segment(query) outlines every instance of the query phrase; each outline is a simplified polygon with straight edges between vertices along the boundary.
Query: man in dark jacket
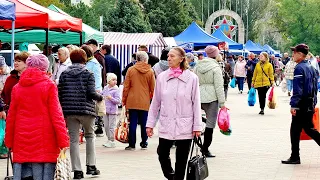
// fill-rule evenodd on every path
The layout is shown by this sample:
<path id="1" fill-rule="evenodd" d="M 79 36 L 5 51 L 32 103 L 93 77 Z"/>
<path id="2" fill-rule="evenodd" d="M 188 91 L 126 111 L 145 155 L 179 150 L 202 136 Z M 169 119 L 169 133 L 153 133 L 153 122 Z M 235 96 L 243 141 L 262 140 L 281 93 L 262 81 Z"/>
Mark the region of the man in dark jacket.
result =
<path id="1" fill-rule="evenodd" d="M 285 65 L 290 61 L 290 57 L 289 57 L 288 53 L 284 53 L 284 57 L 283 64 Z"/>
<path id="2" fill-rule="evenodd" d="M 256 59 L 254 54 L 252 53 L 250 53 L 248 57 L 248 59 L 247 63 L 245 67 L 247 70 L 247 77 L 248 89 L 250 90 L 251 88 L 252 80 L 256 64 L 257 64 L 258 60 Z"/>
<path id="3" fill-rule="evenodd" d="M 102 87 L 105 87 L 106 83 L 106 68 L 105 63 L 104 56 L 98 48 L 98 43 L 95 39 L 91 39 L 86 42 L 86 45 L 90 46 L 93 50 L 94 54 L 94 56 L 100 64 L 102 67 L 102 72 L 101 70 L 102 78 Z"/>
<path id="4" fill-rule="evenodd" d="M 135 65 L 136 61 L 137 63 L 136 58 L 136 54 L 134 54 L 136 53 L 132 54 L 132 58 L 131 61 L 125 68 L 122 72 L 122 75 L 125 77 L 128 70 L 128 69 L 134 65 Z"/>
<path id="5" fill-rule="evenodd" d="M 292 152 L 290 158 L 287 160 L 281 162 L 284 164 L 300 164 L 299 145 L 300 141 L 300 137 L 302 129 L 320 146 L 320 133 L 314 128 L 313 119 L 314 110 L 317 103 L 317 83 L 318 75 L 315 69 L 310 65 L 306 59 L 306 55 L 307 55 L 309 51 L 309 47 L 304 44 L 300 44 L 295 47 L 291 48 L 293 52 L 293 56 L 294 60 L 297 64 L 294 71 L 293 88 L 293 95 L 290 102 L 291 108 L 292 120 L 290 132 L 291 144 L 291 148 Z"/>
<path id="6" fill-rule="evenodd" d="M 102 49 L 106 50 L 104 51 L 103 52 L 105 56 L 104 58 L 106 67 L 106 73 L 113 73 L 117 75 L 117 85 L 119 86 L 121 83 L 121 70 L 119 61 L 112 55 L 111 54 L 111 46 L 109 45 L 103 45 L 102 48 Z"/>
<path id="7" fill-rule="evenodd" d="M 138 49 L 139 51 L 143 51 L 147 52 L 147 53 L 149 57 L 148 64 L 152 65 L 150 66 L 152 67 L 157 63 L 159 62 L 159 58 L 151 54 L 148 50 L 147 46 L 145 45 L 140 45 Z"/>

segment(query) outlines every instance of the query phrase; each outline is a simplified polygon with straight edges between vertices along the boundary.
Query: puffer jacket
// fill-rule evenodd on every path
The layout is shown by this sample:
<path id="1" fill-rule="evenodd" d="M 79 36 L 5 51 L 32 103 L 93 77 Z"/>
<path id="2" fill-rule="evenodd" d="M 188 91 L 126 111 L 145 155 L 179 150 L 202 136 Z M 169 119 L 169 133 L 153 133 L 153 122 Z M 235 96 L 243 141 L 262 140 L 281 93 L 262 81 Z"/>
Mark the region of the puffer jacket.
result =
<path id="1" fill-rule="evenodd" d="M 22 73 L 20 81 L 12 90 L 12 100 L 11 102 L 8 116 L 6 120 L 6 128 L 5 143 L 7 147 L 13 149 L 13 162 L 18 163 L 32 162 L 33 163 L 56 163 L 61 148 L 69 147 L 69 138 L 67 132 L 66 125 L 59 101 L 57 88 L 53 81 L 49 79 L 46 73 L 35 68 L 28 68 Z"/>
<path id="2" fill-rule="evenodd" d="M 95 104 L 94 100 L 100 101 L 104 98 L 96 92 L 95 87 L 94 75 L 81 64 L 73 64 L 72 66 L 68 67 L 68 69 L 61 74 L 58 87 L 59 93 L 59 97 L 60 101 L 63 111 L 64 115 L 89 115 L 96 116 Z"/>
<path id="3" fill-rule="evenodd" d="M 254 72 L 254 74 L 252 80 L 252 85 L 253 83 L 255 88 L 269 86 L 271 86 L 270 82 L 270 80 L 273 85 L 274 81 L 274 71 L 271 63 L 269 63 L 269 61 L 264 62 L 266 63 L 262 63 L 260 60 L 256 65 Z"/>
<path id="4" fill-rule="evenodd" d="M 292 60 L 288 62 L 285 68 L 285 78 L 289 80 L 293 80 L 294 78 L 294 70 L 297 64 L 297 63 Z"/>
<path id="5" fill-rule="evenodd" d="M 168 69 L 169 69 L 168 61 L 166 60 L 161 60 L 152 67 L 155 73 L 155 76 L 158 77 L 158 75 L 162 72 L 167 70 Z"/>
<path id="6" fill-rule="evenodd" d="M 198 61 L 197 65 L 194 71 L 195 74 L 199 77 L 200 91 L 200 95 L 201 103 L 210 103 L 218 100 L 219 105 L 221 106 L 219 107 L 224 106 L 225 101 L 224 90 L 224 82 L 221 69 L 220 66 L 216 60 L 211 58 L 205 58 L 205 59 Z"/>

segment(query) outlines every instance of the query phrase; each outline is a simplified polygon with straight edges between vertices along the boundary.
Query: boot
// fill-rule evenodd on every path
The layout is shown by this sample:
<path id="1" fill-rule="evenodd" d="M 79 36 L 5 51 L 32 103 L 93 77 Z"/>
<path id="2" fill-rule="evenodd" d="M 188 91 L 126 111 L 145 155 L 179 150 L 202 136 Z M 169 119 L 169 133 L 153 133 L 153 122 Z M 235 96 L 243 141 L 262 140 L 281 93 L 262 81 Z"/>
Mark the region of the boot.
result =
<path id="1" fill-rule="evenodd" d="M 74 178 L 72 179 L 80 179 L 84 178 L 83 172 L 81 171 L 74 171 Z"/>
<path id="2" fill-rule="evenodd" d="M 301 164 L 300 159 L 300 157 L 296 158 L 294 158 L 290 157 L 288 160 L 284 160 L 283 159 L 282 164 Z"/>
<path id="3" fill-rule="evenodd" d="M 210 158 L 211 157 L 215 157 L 215 155 L 211 154 L 208 149 L 210 146 L 212 142 L 213 130 L 213 128 L 206 128 L 204 134 L 204 138 L 203 147 L 202 151 L 206 157 Z"/>
<path id="4" fill-rule="evenodd" d="M 93 166 L 91 166 L 87 165 L 87 169 L 86 174 L 89 175 L 89 174 L 94 175 L 100 175 L 100 171 L 97 169 L 95 165 Z"/>

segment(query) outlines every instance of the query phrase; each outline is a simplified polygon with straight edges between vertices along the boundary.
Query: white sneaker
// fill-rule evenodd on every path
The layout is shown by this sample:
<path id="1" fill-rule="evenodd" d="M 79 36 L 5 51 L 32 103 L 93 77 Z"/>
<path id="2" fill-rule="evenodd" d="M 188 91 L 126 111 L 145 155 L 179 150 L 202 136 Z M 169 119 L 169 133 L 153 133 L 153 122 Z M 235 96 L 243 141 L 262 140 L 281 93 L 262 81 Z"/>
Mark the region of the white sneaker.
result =
<path id="1" fill-rule="evenodd" d="M 109 148 L 115 148 L 116 146 L 115 147 L 115 142 L 113 141 L 109 141 L 105 144 L 103 144 L 104 147 Z"/>

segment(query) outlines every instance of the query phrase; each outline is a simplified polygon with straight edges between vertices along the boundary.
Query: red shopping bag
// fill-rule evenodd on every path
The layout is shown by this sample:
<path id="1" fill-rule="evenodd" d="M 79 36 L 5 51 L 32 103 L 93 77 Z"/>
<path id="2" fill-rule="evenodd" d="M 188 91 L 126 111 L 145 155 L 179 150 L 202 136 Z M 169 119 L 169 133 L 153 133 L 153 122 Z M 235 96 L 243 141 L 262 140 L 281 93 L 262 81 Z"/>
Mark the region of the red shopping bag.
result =
<path id="1" fill-rule="evenodd" d="M 315 112 L 313 116 L 313 120 L 314 128 L 318 130 L 319 132 L 319 109 L 317 106 L 315 109 Z M 313 138 L 311 138 L 306 134 L 304 130 L 303 129 L 300 137 L 300 140 L 310 140 Z"/>

